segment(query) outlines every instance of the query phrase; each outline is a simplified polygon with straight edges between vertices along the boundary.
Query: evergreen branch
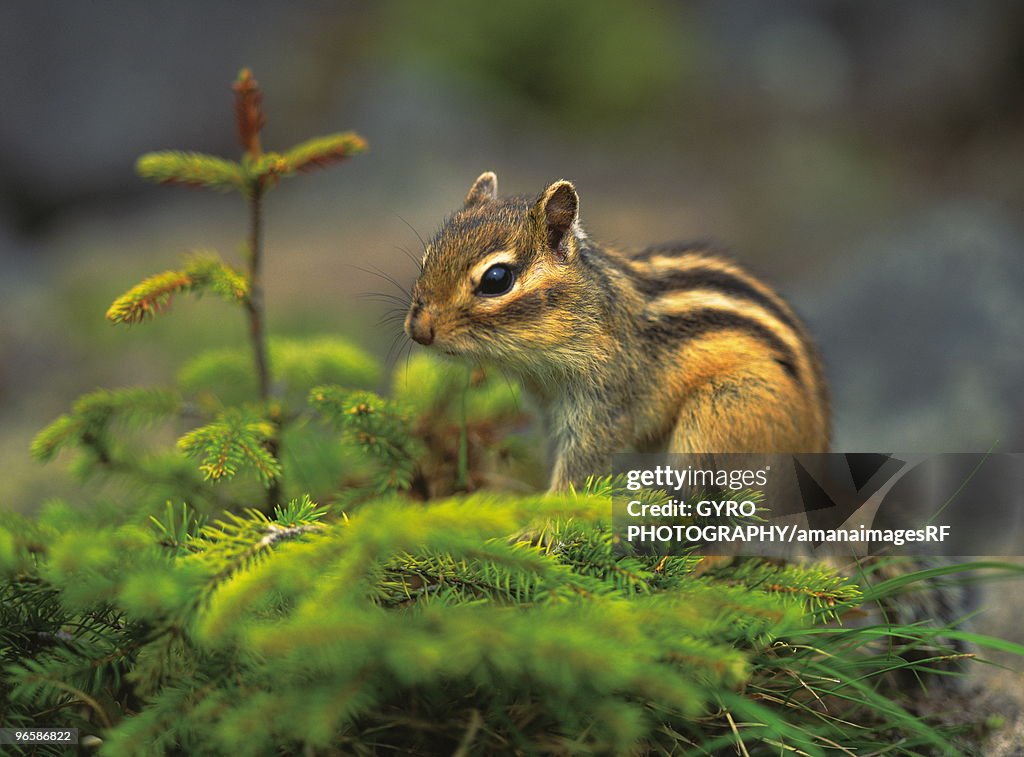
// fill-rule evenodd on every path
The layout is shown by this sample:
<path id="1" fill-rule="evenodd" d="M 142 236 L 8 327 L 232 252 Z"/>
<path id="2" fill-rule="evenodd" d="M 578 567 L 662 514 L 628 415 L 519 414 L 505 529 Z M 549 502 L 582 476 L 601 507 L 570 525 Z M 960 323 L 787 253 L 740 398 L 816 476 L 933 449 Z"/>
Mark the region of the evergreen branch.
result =
<path id="1" fill-rule="evenodd" d="M 346 390 L 341 387 L 324 385 L 313 388 L 310 393 L 310 403 L 321 411 L 341 428 L 347 438 L 380 462 L 376 487 L 378 493 L 409 489 L 421 451 L 414 436 L 411 421 L 400 405 L 386 400 L 371 392 Z"/>
<path id="2" fill-rule="evenodd" d="M 160 544 L 178 555 L 186 554 L 192 551 L 199 551 L 191 543 L 206 523 L 206 517 L 202 515 L 197 515 L 189 507 L 187 503 L 182 503 L 179 519 L 178 512 L 169 499 L 165 505 L 165 510 L 163 520 L 151 514 L 148 518 L 160 536 Z"/>
<path id="3" fill-rule="evenodd" d="M 299 172 L 308 172 L 327 167 L 361 153 L 367 149 L 367 142 L 355 132 L 346 132 L 326 136 L 316 137 L 301 143 L 286 151 L 280 158 L 282 162 L 281 173 L 288 174 Z"/>
<path id="4" fill-rule="evenodd" d="M 115 390 L 100 390 L 80 397 L 73 405 L 72 412 L 61 416 L 37 434 L 30 447 L 31 455 L 40 461 L 49 461 L 61 449 L 73 445 L 90 446 L 105 454 L 107 433 L 110 423 L 116 419 L 139 425 L 143 425 L 172 416 L 181 409 L 181 401 L 177 393 L 168 390 L 149 388 L 126 388 Z"/>
<path id="5" fill-rule="evenodd" d="M 101 390 L 81 396 L 73 405 L 73 412 L 76 416 L 104 422 L 116 417 L 140 423 L 147 423 L 167 417 L 177 412 L 180 407 L 180 398 L 175 392 L 159 388 L 141 387 L 130 387 L 114 390 Z"/>
<path id="6" fill-rule="evenodd" d="M 244 276 L 222 262 L 215 253 L 205 251 L 195 253 L 187 260 L 184 269 L 176 271 L 166 271 L 146 279 L 115 300 L 106 313 L 106 318 L 114 324 L 122 323 L 135 324 L 152 317 L 167 307 L 175 294 L 184 292 L 210 290 L 227 300 L 245 302 L 249 296 L 250 286 Z"/>
<path id="7" fill-rule="evenodd" d="M 268 486 L 281 475 L 282 471 L 279 461 L 271 454 L 266 445 L 274 437 L 275 431 L 273 424 L 250 413 L 236 408 L 231 408 L 219 414 L 214 422 L 191 431 L 178 441 L 178 448 L 189 456 L 202 458 L 200 469 L 208 480 L 230 479 L 235 476 L 240 465 L 251 467 L 264 485 Z"/>
<path id="8" fill-rule="evenodd" d="M 247 508 L 242 514 L 226 513 L 224 518 L 202 526 L 191 542 L 198 554 L 189 555 L 190 561 L 200 563 L 204 583 L 189 605 L 188 612 L 194 612 L 207 602 L 212 594 L 220 591 L 223 586 L 256 566 L 261 559 L 269 555 L 280 542 L 295 540 L 314 533 L 326 531 L 324 525 L 319 522 L 324 513 L 306 494 L 301 501 L 293 500 L 284 508 L 276 507 L 274 520 L 254 508 Z"/>
<path id="9" fill-rule="evenodd" d="M 221 191 L 235 190 L 244 191 L 246 187 L 245 177 L 241 166 L 237 163 L 214 156 L 191 152 L 175 151 L 164 151 L 145 154 L 136 161 L 136 171 L 142 178 L 162 184 L 176 184 L 192 187 L 203 187 Z"/>
<path id="10" fill-rule="evenodd" d="M 73 702 L 79 702 L 88 706 L 96 715 L 104 727 L 110 728 L 113 724 L 108 714 L 95 698 L 81 690 L 67 684 L 58 678 L 48 676 L 46 667 L 34 661 L 26 661 L 21 669 L 14 669 L 14 677 L 17 687 L 12 693 L 14 697 L 26 697 L 38 692 L 48 689 L 74 697 Z"/>
<path id="11" fill-rule="evenodd" d="M 273 523 L 269 523 L 265 534 L 256 545 L 258 549 L 270 548 L 279 541 L 295 538 L 302 535 L 321 530 L 322 527 L 316 524 L 309 524 L 289 526 L 284 526 Z"/>
<path id="12" fill-rule="evenodd" d="M 34 438 L 30 447 L 30 452 L 33 458 L 45 462 L 50 461 L 60 449 L 80 440 L 82 425 L 81 421 L 68 414 L 63 414 L 39 432 Z"/>
<path id="13" fill-rule="evenodd" d="M 313 525 L 324 517 L 326 512 L 306 494 L 300 500 L 296 499 L 291 500 L 286 507 L 274 506 L 274 519 L 276 523 L 286 527 Z"/>
<path id="14" fill-rule="evenodd" d="M 284 153 L 268 152 L 253 156 L 247 155 L 243 160 L 243 169 L 250 178 L 251 185 L 250 192 L 262 192 L 274 186 L 281 178 L 291 176 L 299 172 L 306 173 L 338 163 L 367 150 L 367 142 L 353 132 L 344 133 L 311 139 L 296 146 Z"/>
<path id="15" fill-rule="evenodd" d="M 735 581 L 751 588 L 792 598 L 821 613 L 824 618 L 831 617 L 841 610 L 857 604 L 863 599 L 860 589 L 846 578 L 839 575 L 833 567 L 821 564 L 802 565 L 798 564 L 780 565 L 755 560 L 741 562 L 729 570 L 727 581 Z"/>
<path id="16" fill-rule="evenodd" d="M 199 251 L 192 254 L 185 264 L 184 273 L 193 280 L 193 289 L 208 289 L 229 302 L 234 301 L 244 302 L 249 295 L 250 286 L 245 276 L 233 268 L 224 263 L 216 253 L 208 251 Z"/>
<path id="17" fill-rule="evenodd" d="M 273 187 L 284 176 L 288 175 L 287 167 L 281 155 L 275 152 L 267 152 L 253 158 L 247 155 L 242 161 L 251 183 L 251 192 L 257 192 L 261 193 Z"/>
<path id="18" fill-rule="evenodd" d="M 139 323 L 154 316 L 169 304 L 174 294 L 191 289 L 194 284 L 193 280 L 186 272 L 169 270 L 146 279 L 133 287 L 113 302 L 106 314 L 106 318 L 114 324 L 123 323 L 132 324 Z"/>

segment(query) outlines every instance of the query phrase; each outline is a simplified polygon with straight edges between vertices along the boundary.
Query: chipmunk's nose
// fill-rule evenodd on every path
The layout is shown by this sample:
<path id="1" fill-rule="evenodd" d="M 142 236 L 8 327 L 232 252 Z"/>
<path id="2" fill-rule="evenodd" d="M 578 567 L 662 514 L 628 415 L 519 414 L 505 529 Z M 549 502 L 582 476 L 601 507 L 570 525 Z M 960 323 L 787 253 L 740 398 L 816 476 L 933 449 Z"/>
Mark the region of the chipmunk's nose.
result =
<path id="1" fill-rule="evenodd" d="M 429 345 L 433 343 L 435 335 L 434 326 L 430 314 L 421 305 L 414 305 L 410 312 L 406 322 L 406 329 L 407 333 L 413 340 L 422 345 Z"/>

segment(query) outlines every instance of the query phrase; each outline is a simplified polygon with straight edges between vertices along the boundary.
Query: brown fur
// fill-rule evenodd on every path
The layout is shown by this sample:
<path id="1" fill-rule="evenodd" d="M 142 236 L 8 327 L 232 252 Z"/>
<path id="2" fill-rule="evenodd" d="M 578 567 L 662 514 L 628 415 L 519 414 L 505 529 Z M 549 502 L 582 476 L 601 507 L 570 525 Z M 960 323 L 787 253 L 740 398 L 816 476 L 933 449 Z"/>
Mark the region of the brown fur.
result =
<path id="1" fill-rule="evenodd" d="M 447 353 L 496 364 L 517 375 L 542 409 L 554 450 L 552 490 L 608 471 L 612 453 L 631 449 L 685 452 L 815 452 L 827 450 L 830 441 L 828 395 L 821 365 L 806 329 L 789 305 L 770 287 L 723 254 L 707 246 L 663 245 L 629 255 L 593 243 L 579 227 L 578 195 L 570 182 L 554 182 L 535 199 L 498 197 L 496 175 L 483 173 L 467 194 L 464 207 L 452 215 L 427 246 L 406 324 L 408 334 Z M 495 297 L 479 294 L 480 278 L 496 263 L 512 266 L 516 280 L 510 291 Z"/>

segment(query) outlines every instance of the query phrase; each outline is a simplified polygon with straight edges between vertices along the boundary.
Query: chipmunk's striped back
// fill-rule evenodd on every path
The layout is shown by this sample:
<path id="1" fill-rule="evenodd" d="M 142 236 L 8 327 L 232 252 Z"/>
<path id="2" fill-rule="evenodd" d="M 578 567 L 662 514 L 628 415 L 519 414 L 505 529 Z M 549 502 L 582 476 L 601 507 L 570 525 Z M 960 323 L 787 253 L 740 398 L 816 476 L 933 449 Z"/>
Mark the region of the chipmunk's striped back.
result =
<path id="1" fill-rule="evenodd" d="M 828 393 L 817 353 L 804 325 L 777 292 L 725 255 L 705 245 L 662 245 L 630 255 L 598 245 L 583 232 L 578 219 L 579 196 L 567 181 L 552 183 L 538 199 L 496 197 L 496 176 L 483 174 L 471 189 L 463 209 L 452 215 L 428 246 L 405 328 L 421 344 L 432 344 L 449 353 L 497 363 L 517 374 L 541 406 L 554 447 L 553 489 L 607 470 L 612 453 L 628 449 L 691 452 L 826 451 L 829 441 Z"/>
<path id="2" fill-rule="evenodd" d="M 624 259 L 634 287 L 646 300 L 639 334 L 652 351 L 673 352 L 677 359 L 667 358 L 666 386 L 674 386 L 702 430 L 694 434 L 676 434 L 674 451 L 826 451 L 829 440 L 828 391 L 819 357 L 807 329 L 791 307 L 774 290 L 722 252 L 705 243 L 655 246 Z M 722 410 L 723 401 L 714 397 L 728 394 L 741 383 L 763 403 L 746 421 L 737 417 L 734 430 L 715 429 L 714 415 Z M 696 402 L 684 399 L 696 395 Z"/>

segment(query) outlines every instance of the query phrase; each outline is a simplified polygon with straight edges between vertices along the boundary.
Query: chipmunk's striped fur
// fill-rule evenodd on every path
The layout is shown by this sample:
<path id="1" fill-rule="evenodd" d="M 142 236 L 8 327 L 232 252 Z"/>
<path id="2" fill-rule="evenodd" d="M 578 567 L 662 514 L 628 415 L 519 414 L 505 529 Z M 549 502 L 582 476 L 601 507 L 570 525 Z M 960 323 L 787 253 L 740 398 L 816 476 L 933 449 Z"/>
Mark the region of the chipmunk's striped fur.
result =
<path id="1" fill-rule="evenodd" d="M 630 449 L 687 452 L 815 452 L 827 450 L 830 430 L 827 390 L 820 362 L 806 329 L 789 305 L 769 286 L 720 253 L 702 245 L 661 245 L 630 255 L 596 244 L 583 232 L 578 219 L 579 198 L 571 182 L 551 183 L 538 198 L 498 198 L 496 175 L 488 172 L 476 179 L 461 210 L 454 213 L 427 246 L 405 326 L 411 338 L 450 353 L 497 364 L 517 375 L 542 407 L 556 456 L 550 485 L 555 490 L 608 470 L 612 453 Z M 495 294 L 508 280 L 509 290 Z"/>

